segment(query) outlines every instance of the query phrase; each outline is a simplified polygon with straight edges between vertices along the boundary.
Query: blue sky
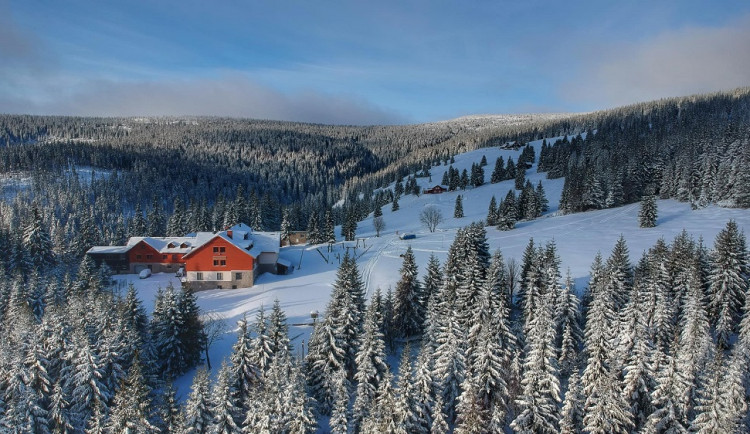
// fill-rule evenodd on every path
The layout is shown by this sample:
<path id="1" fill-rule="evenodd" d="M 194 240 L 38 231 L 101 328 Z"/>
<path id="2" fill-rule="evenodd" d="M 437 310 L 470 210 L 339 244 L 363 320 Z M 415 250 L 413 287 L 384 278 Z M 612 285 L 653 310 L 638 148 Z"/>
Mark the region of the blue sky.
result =
<path id="1" fill-rule="evenodd" d="M 470 114 L 589 111 L 658 98 L 750 86 L 750 3 L 745 0 L 681 1 L 448 1 L 199 1 L 77 1 L 0 0 L 0 112 L 43 114 L 101 115 L 220 115 L 342 124 L 405 123 L 441 120 Z"/>

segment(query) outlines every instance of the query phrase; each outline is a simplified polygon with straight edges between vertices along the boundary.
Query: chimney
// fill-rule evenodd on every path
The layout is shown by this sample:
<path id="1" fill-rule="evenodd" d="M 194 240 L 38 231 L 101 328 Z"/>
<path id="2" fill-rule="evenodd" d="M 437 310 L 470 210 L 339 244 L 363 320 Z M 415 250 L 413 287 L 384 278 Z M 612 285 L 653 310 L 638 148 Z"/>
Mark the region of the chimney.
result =
<path id="1" fill-rule="evenodd" d="M 231 238 L 232 238 L 233 233 L 234 232 L 230 229 L 226 231 L 228 237 Z"/>

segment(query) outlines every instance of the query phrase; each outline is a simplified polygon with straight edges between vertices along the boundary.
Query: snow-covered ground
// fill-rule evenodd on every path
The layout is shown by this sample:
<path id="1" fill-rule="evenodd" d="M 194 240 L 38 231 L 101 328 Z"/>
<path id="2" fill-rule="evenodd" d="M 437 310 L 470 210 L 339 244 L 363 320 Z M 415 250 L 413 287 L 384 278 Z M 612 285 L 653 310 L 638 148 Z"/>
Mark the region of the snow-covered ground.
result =
<path id="1" fill-rule="evenodd" d="M 224 338 L 212 346 L 210 354 L 213 366 L 218 366 L 223 358 L 228 357 L 235 340 L 236 321 L 246 312 L 252 320 L 260 307 L 270 308 L 277 297 L 288 318 L 297 353 L 301 354 L 310 334 L 311 311 L 324 312 L 338 266 L 338 259 L 347 247 L 355 255 L 369 294 L 378 287 L 385 291 L 396 286 L 402 261 L 401 255 L 411 244 L 422 273 L 431 253 L 444 261 L 457 229 L 486 217 L 490 199 L 494 194 L 499 203 L 513 185 L 513 180 L 495 184 L 487 184 L 478 188 L 436 195 L 404 196 L 399 200 L 400 210 L 392 212 L 389 205 L 382 207 L 386 228 L 379 238 L 375 237 L 371 216 L 358 224 L 357 236 L 367 238 L 357 246 L 355 242 L 339 243 L 330 254 L 325 246 L 294 246 L 281 249 L 281 257 L 291 262 L 295 268 L 291 274 L 282 276 L 266 274 L 260 276 L 254 288 L 204 291 L 197 294 L 199 304 L 204 311 L 216 313 L 224 317 L 228 327 Z M 713 207 L 692 211 L 689 204 L 668 200 L 658 201 L 658 227 L 643 230 L 638 224 L 638 203 L 611 209 L 561 216 L 555 215 L 563 183 L 562 179 L 548 180 L 534 168 L 527 171 L 527 176 L 534 185 L 542 179 L 551 210 L 542 217 L 533 221 L 519 222 L 514 230 L 505 232 L 486 228 L 491 250 L 500 249 L 505 258 L 514 257 L 520 262 L 524 248 L 532 236 L 537 243 L 555 242 L 562 261 L 562 272 L 569 268 L 579 290 L 587 284 L 590 266 L 598 250 L 606 258 L 621 234 L 626 238 L 633 264 L 661 237 L 670 242 L 684 229 L 695 237 L 702 236 L 709 247 L 728 220 L 734 219 L 745 233 L 750 232 L 750 211 Z M 157 288 L 166 286 L 170 281 L 177 287 L 179 280 L 172 275 L 157 274 L 141 281 L 137 275 L 116 276 L 119 285 L 125 288 L 130 281 L 136 286 L 147 310 L 151 312 Z M 488 181 L 498 156 L 518 158 L 521 152 L 487 148 L 456 156 L 454 167 L 461 170 L 479 162 L 484 154 L 488 162 L 484 169 Z M 427 232 L 419 223 L 419 214 L 425 206 L 437 206 L 446 218 L 434 233 Z M 422 188 L 438 184 L 447 165 L 432 168 L 432 181 L 424 177 L 418 180 Z M 183 396 L 187 395 L 194 372 L 190 372 L 178 380 L 176 385 Z M 457 194 L 463 195 L 464 218 L 452 218 Z M 401 241 L 396 233 L 416 233 L 416 239 Z M 541 142 L 534 142 L 538 155 Z"/>

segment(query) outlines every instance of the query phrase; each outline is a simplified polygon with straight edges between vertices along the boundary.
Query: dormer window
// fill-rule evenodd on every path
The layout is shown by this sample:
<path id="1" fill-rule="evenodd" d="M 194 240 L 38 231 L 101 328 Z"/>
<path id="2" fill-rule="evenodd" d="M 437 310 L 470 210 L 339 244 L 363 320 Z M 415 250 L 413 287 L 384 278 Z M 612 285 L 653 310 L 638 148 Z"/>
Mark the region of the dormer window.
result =
<path id="1" fill-rule="evenodd" d="M 182 249 L 189 247 L 188 243 L 183 242 L 180 246 L 180 248 L 184 248 Z"/>
<path id="2" fill-rule="evenodd" d="M 173 248 L 176 247 L 176 243 L 172 242 L 168 243 L 167 247 L 169 248 Z"/>

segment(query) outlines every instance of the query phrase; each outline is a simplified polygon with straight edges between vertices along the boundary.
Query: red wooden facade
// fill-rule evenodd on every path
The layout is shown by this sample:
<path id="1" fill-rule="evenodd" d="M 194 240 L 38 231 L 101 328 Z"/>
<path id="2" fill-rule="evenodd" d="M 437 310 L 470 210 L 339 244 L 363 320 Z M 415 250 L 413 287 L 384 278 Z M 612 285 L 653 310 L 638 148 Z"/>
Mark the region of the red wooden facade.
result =
<path id="1" fill-rule="evenodd" d="M 443 193 L 448 191 L 447 189 L 439 185 L 437 185 L 433 187 L 432 188 L 423 190 L 423 194 L 438 194 Z"/>
<path id="2" fill-rule="evenodd" d="M 166 264 L 183 264 L 183 259 L 182 258 L 183 254 L 179 253 L 161 253 L 155 249 L 143 240 L 141 240 L 128 251 L 128 260 L 130 264 L 137 263 Z"/>
<path id="3" fill-rule="evenodd" d="M 243 250 L 229 241 L 219 236 L 217 236 L 206 243 L 187 254 L 184 259 L 186 271 L 212 271 L 216 272 L 238 270 L 254 270 L 254 259 L 248 252 Z"/>

